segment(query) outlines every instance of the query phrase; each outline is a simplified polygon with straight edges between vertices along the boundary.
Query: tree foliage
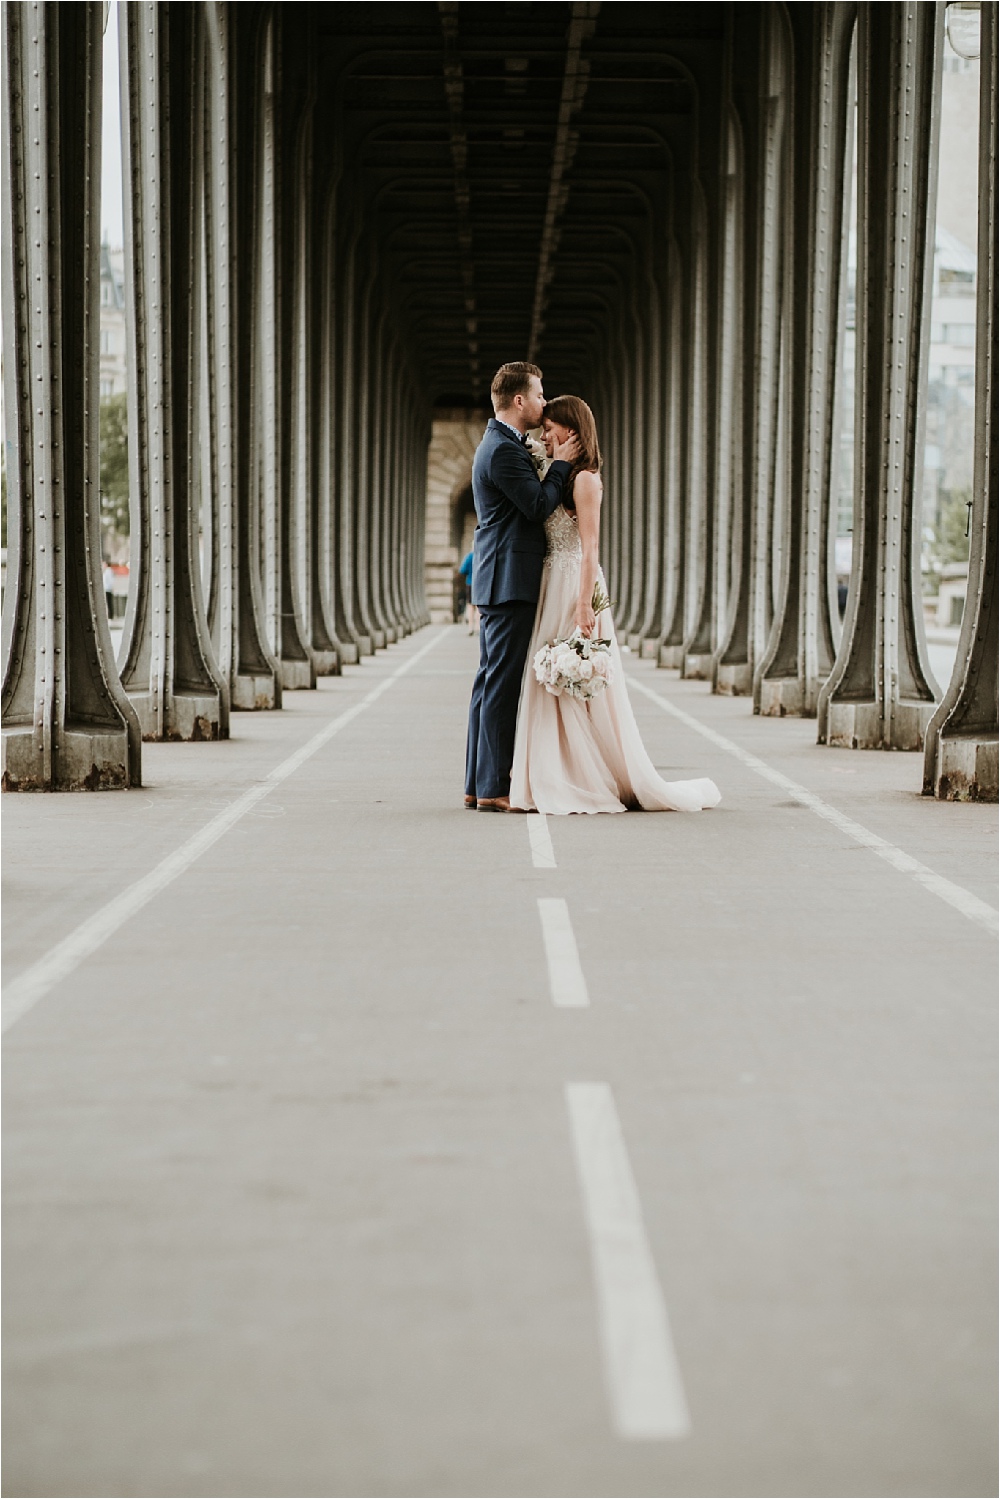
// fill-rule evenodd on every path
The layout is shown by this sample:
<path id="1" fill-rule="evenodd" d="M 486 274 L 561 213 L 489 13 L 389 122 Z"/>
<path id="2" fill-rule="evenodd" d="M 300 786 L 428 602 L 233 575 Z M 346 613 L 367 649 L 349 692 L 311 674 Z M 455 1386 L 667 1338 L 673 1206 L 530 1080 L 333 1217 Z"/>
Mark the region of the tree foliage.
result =
<path id="1" fill-rule="evenodd" d="M 956 489 L 942 494 L 933 528 L 933 537 L 928 544 L 928 557 L 932 576 L 937 582 L 945 565 L 967 562 L 970 554 L 969 525 L 971 491 L 967 489 Z"/>
<path id="2" fill-rule="evenodd" d="M 122 536 L 129 535 L 129 497 L 128 432 L 126 395 L 121 393 L 102 399 L 100 406 L 100 486 L 102 523 Z"/>

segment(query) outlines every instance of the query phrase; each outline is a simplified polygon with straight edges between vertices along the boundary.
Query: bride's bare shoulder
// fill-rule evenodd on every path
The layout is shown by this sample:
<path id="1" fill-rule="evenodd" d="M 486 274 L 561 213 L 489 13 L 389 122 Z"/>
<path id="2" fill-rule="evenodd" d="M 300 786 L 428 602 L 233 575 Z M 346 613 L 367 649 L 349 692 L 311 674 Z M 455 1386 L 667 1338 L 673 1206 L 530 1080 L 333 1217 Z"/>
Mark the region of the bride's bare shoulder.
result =
<path id="1" fill-rule="evenodd" d="M 574 483 L 574 494 L 579 495 L 588 500 L 600 500 L 603 490 L 602 478 L 598 472 L 583 470 L 576 477 Z"/>

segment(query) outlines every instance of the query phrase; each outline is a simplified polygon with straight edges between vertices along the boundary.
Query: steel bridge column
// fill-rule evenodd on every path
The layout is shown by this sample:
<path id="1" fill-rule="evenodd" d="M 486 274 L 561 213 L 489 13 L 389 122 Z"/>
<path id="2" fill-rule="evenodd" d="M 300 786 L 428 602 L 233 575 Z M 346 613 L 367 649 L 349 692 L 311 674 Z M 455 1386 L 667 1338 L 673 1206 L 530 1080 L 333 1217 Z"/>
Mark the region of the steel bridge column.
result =
<path id="1" fill-rule="evenodd" d="M 325 429 L 323 363 L 325 355 L 325 312 L 323 283 L 319 271 L 323 214 L 313 195 L 315 118 L 311 99 L 294 162 L 295 182 L 294 206 L 298 279 L 295 312 L 295 353 L 292 372 L 293 394 L 293 515 L 296 526 L 296 555 L 300 597 L 300 633 L 317 675 L 340 674 L 341 658 L 327 605 L 332 571 L 331 549 L 333 540 L 328 487 L 323 480 Z M 310 92 L 315 87 L 310 60 Z"/>
<path id="2" fill-rule="evenodd" d="M 652 250 L 647 267 L 647 296 L 646 315 L 648 323 L 646 371 L 643 393 L 643 416 L 645 439 L 643 458 L 643 482 L 645 501 L 644 567 L 642 581 L 642 611 L 638 624 L 636 648 L 642 655 L 656 655 L 658 650 L 658 624 L 662 602 L 662 564 L 664 509 L 665 499 L 663 481 L 664 464 L 663 399 L 664 304 Z"/>
<path id="3" fill-rule="evenodd" d="M 211 614 L 213 637 L 233 710 L 267 710 L 281 708 L 279 669 L 266 640 L 254 534 L 257 525 L 256 464 L 253 457 L 254 345 L 253 313 L 256 297 L 254 138 L 257 118 L 257 81 L 260 17 L 256 7 L 244 10 L 212 0 L 204 6 L 206 45 L 204 63 L 207 145 L 205 151 L 205 311 L 208 319 L 209 439 L 212 448 L 211 471 L 218 523 L 214 538 L 217 599 Z"/>
<path id="4" fill-rule="evenodd" d="M 998 800 L 998 544 L 998 477 L 1000 473 L 998 386 L 997 200 L 998 59 L 996 6 L 983 4 L 981 11 L 976 387 L 976 433 L 969 583 L 955 667 L 947 692 L 929 724 L 925 742 L 924 792 L 942 799 L 990 801 Z"/>
<path id="5" fill-rule="evenodd" d="M 778 610 L 754 683 L 755 711 L 772 716 L 815 714 L 820 685 L 830 671 L 835 654 L 830 588 L 828 535 L 833 474 L 835 392 L 837 387 L 848 97 L 854 7 L 845 3 L 790 8 L 796 63 L 791 142 L 792 167 L 787 224 L 796 250 L 789 264 L 792 386 L 790 394 L 790 499 L 783 512 L 782 563 Z"/>
<path id="6" fill-rule="evenodd" d="M 304 643 L 300 603 L 293 566 L 294 512 L 306 502 L 298 491 L 293 470 L 293 367 L 299 350 L 295 333 L 295 309 L 303 268 L 296 252 L 296 156 L 302 109 L 307 109 L 307 84 L 289 70 L 297 49 L 285 47 L 286 9 L 275 5 L 269 11 L 263 54 L 256 80 L 259 115 L 257 123 L 257 231 L 258 277 L 255 326 L 259 379 L 254 406 L 261 499 L 260 565 L 262 569 L 269 641 L 284 689 L 312 689 L 316 682 L 315 665 Z"/>
<path id="7" fill-rule="evenodd" d="M 336 193 L 330 192 L 323 206 L 321 250 L 322 276 L 320 369 L 319 454 L 317 536 L 318 598 L 322 601 L 329 637 L 336 647 L 341 663 L 356 663 L 360 656 L 351 632 L 346 609 L 343 573 L 344 529 L 341 472 L 342 425 L 340 407 L 343 378 Z"/>
<path id="8" fill-rule="evenodd" d="M 680 249 L 673 234 L 669 242 L 666 310 L 663 424 L 664 474 L 664 510 L 662 531 L 661 602 L 658 620 L 659 638 L 650 652 L 660 665 L 665 664 L 661 650 L 671 629 L 683 583 L 684 486 L 683 481 L 683 379 L 684 363 L 683 330 L 684 326 L 683 285 Z"/>
<path id="9" fill-rule="evenodd" d="M 357 344 L 359 336 L 357 306 L 357 243 L 360 230 L 356 228 L 351 234 L 341 262 L 343 267 L 338 286 L 338 304 L 340 331 L 338 343 L 338 478 L 337 499 L 340 522 L 339 541 L 340 582 L 345 625 L 359 655 L 371 655 L 374 648 L 361 613 L 357 563 L 358 529 L 356 481 L 357 455 Z"/>
<path id="10" fill-rule="evenodd" d="M 3 614 L 3 790 L 106 790 L 140 784 L 140 725 L 118 681 L 103 596 L 99 488 L 98 354 L 103 6 L 96 4 L 27 3 L 5 6 L 3 15 L 2 82 L 5 149 L 2 177 L 4 364 L 9 512 L 9 570 Z"/>
<path id="11" fill-rule="evenodd" d="M 852 748 L 919 749 L 932 714 L 935 694 L 923 640 L 920 597 L 920 523 L 924 412 L 933 253 L 942 17 L 939 3 L 868 3 L 858 5 L 858 340 L 854 539 L 854 561 L 843 637 L 835 666 L 818 699 L 818 742 Z"/>
<path id="12" fill-rule="evenodd" d="M 190 293 L 199 265 L 195 199 L 201 188 L 201 163 L 195 156 L 196 10 L 187 4 L 139 2 L 119 6 L 127 122 L 122 141 L 123 177 L 130 187 L 130 207 L 125 216 L 132 578 L 123 639 L 121 680 L 138 714 L 144 739 L 204 740 L 228 737 L 229 690 L 215 657 L 203 607 L 194 496 L 193 444 L 196 361 Z"/>
<path id="13" fill-rule="evenodd" d="M 659 648 L 659 666 L 680 668 L 695 606 L 694 590 L 697 585 L 704 492 L 705 426 L 705 240 L 695 219 L 697 212 L 694 182 L 690 182 L 685 207 L 687 213 L 682 250 L 681 333 L 680 469 L 681 479 L 677 505 L 676 586 L 670 623 Z"/>
<path id="14" fill-rule="evenodd" d="M 373 310 L 377 289 L 376 256 L 373 249 L 368 256 L 369 266 L 361 307 L 360 334 L 358 342 L 358 405 L 356 491 L 358 526 L 357 574 L 361 603 L 361 614 L 375 650 L 386 647 L 386 635 L 380 621 L 377 600 L 377 503 L 373 475 L 374 439 L 374 379 L 376 315 Z"/>
<path id="15" fill-rule="evenodd" d="M 758 70 L 733 70 L 733 100 L 743 125 L 744 199 L 742 278 L 746 291 L 741 362 L 753 378 L 742 383 L 742 492 L 734 495 L 732 566 L 733 579 L 726 627 L 714 667 L 714 691 L 739 696 L 752 691 L 754 669 L 764 650 L 771 621 L 771 520 L 781 454 L 780 404 L 786 392 L 782 366 L 782 322 L 784 283 L 786 107 L 788 84 L 783 45 L 785 20 L 773 6 L 733 7 L 734 49 L 746 57 L 758 53 Z"/>
<path id="16" fill-rule="evenodd" d="M 385 445 L 387 440 L 384 426 L 383 387 L 384 332 L 388 312 L 384 293 L 373 321 L 372 334 L 371 380 L 371 435 L 370 484 L 372 515 L 371 542 L 372 605 L 378 629 L 385 645 L 392 643 L 395 637 L 390 622 L 384 583 L 385 523 L 386 496 L 385 479 Z"/>

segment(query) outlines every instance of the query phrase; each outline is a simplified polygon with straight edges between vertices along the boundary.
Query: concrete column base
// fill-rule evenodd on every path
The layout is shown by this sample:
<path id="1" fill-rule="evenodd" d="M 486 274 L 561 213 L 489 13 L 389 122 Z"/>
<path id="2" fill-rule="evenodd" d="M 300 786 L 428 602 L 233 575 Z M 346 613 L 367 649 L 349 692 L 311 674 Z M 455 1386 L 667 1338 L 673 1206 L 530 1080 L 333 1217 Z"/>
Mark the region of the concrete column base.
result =
<path id="1" fill-rule="evenodd" d="M 340 659 L 338 653 L 332 650 L 314 650 L 312 654 L 314 668 L 317 676 L 323 676 L 336 675 L 340 673 Z"/>
<path id="2" fill-rule="evenodd" d="M 827 709 L 825 742 L 832 747 L 856 749 L 887 749 L 917 751 L 923 748 L 924 736 L 936 704 L 929 702 L 897 704 L 892 716 L 890 733 L 887 740 L 884 727 L 885 711 L 882 704 L 871 702 L 830 702 Z"/>
<path id="3" fill-rule="evenodd" d="M 385 631 L 380 629 L 375 629 L 372 636 L 375 650 L 385 649 L 387 642 L 387 636 Z"/>
<path id="4" fill-rule="evenodd" d="M 681 670 L 681 678 L 695 680 L 711 680 L 714 666 L 714 656 L 710 653 L 688 653 L 683 659 Z"/>
<path id="5" fill-rule="evenodd" d="M 12 727 L 2 730 L 2 790 L 6 792 L 47 791 L 97 791 L 126 789 L 130 786 L 128 734 L 126 729 L 101 731 L 67 728 L 57 729 L 55 750 L 50 778 L 46 779 L 42 764 L 43 757 L 38 737 L 31 727 Z"/>
<path id="6" fill-rule="evenodd" d="M 360 657 L 358 647 L 353 640 L 342 640 L 341 645 L 341 659 L 342 665 L 354 664 L 358 664 Z"/>
<path id="7" fill-rule="evenodd" d="M 743 696 L 752 694 L 753 680 L 752 668 L 748 662 L 720 663 L 716 669 L 713 690 L 720 695 Z"/>
<path id="8" fill-rule="evenodd" d="M 665 645 L 661 644 L 658 653 L 658 665 L 662 668 L 680 668 L 683 663 L 683 645 Z"/>
<path id="9" fill-rule="evenodd" d="M 255 675 L 247 674 L 239 674 L 234 681 L 231 694 L 231 706 L 233 710 L 246 711 L 265 711 L 281 708 L 281 693 L 278 685 L 270 674 Z"/>
<path id="10" fill-rule="evenodd" d="M 219 698 L 206 694 L 173 693 L 167 698 L 165 709 L 166 723 L 161 734 L 158 730 L 153 693 L 146 691 L 128 695 L 139 720 L 143 741 L 203 742 L 227 738 L 229 734 L 223 729 Z"/>
<path id="11" fill-rule="evenodd" d="M 279 666 L 281 685 L 283 690 L 310 690 L 315 688 L 316 682 L 316 673 L 311 660 L 281 660 Z"/>
<path id="12" fill-rule="evenodd" d="M 942 736 L 939 745 L 933 794 L 938 799 L 997 803 L 1000 790 L 1000 762 L 998 758 L 998 741 L 996 737 Z"/>
<path id="13" fill-rule="evenodd" d="M 374 646 L 371 637 L 367 635 L 358 635 L 357 640 L 357 646 L 360 656 L 369 656 L 374 654 Z"/>
<path id="14" fill-rule="evenodd" d="M 660 648 L 658 639 L 654 638 L 647 638 L 642 640 L 640 654 L 641 659 L 650 659 L 654 660 L 658 659 L 659 652 Z"/>
<path id="15" fill-rule="evenodd" d="M 810 704 L 801 681 L 797 678 L 765 679 L 760 682 L 759 702 L 756 711 L 763 716 L 788 716 L 811 717 L 816 715 L 815 697 Z"/>

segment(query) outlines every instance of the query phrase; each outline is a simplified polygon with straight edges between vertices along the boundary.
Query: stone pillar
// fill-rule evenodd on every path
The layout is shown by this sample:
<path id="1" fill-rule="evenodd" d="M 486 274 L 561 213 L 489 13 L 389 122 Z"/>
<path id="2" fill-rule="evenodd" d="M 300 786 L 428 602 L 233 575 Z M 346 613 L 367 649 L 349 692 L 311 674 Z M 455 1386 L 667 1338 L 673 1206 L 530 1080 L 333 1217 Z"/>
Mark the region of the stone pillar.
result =
<path id="1" fill-rule="evenodd" d="M 99 493 L 98 355 L 103 5 L 24 3 L 3 8 L 2 91 L 4 134 L 2 205 L 4 360 L 9 521 L 8 579 L 3 613 L 2 780 L 3 790 L 110 790 L 140 784 L 141 746 L 138 720 L 119 684 L 103 598 Z"/>
<path id="2" fill-rule="evenodd" d="M 125 238 L 132 581 L 121 649 L 121 680 L 136 710 L 145 739 L 207 740 L 228 737 L 229 688 L 216 661 L 202 601 L 192 438 L 195 429 L 196 347 L 193 340 L 192 287 L 199 269 L 195 197 L 201 190 L 202 163 L 195 155 L 196 10 L 189 5 L 138 0 L 121 7 L 124 123 L 122 149 L 123 181 L 128 185 Z"/>
<path id="3" fill-rule="evenodd" d="M 755 675 L 755 711 L 772 716 L 815 714 L 821 681 L 828 675 L 835 655 L 829 574 L 829 536 L 843 256 L 847 123 L 853 7 L 845 3 L 790 7 L 796 79 L 791 135 L 791 178 L 786 219 L 796 251 L 788 260 L 791 365 L 796 374 L 790 389 L 790 503 L 783 507 L 779 603 L 766 648 Z"/>
<path id="4" fill-rule="evenodd" d="M 925 743 L 924 793 L 948 800 L 998 801 L 998 771 L 998 476 L 1000 472 L 998 390 L 997 201 L 997 13 L 994 5 L 981 6 L 978 265 L 977 270 L 976 433 L 969 583 L 955 667 L 950 685 L 928 727 Z"/>
<path id="5" fill-rule="evenodd" d="M 854 558 L 843 637 L 833 670 L 818 699 L 818 742 L 850 748 L 919 749 L 934 708 L 935 693 L 923 640 L 919 566 L 924 414 L 934 237 L 934 216 L 940 94 L 941 5 L 937 3 L 870 3 L 858 7 L 858 202 L 857 375 Z"/>
<path id="6" fill-rule="evenodd" d="M 214 538 L 217 598 L 211 617 L 214 644 L 233 710 L 269 710 L 281 707 L 281 685 L 276 662 L 266 641 L 259 577 L 252 543 L 257 501 L 252 454 L 253 412 L 253 314 L 256 297 L 254 240 L 256 212 L 253 137 L 257 115 L 256 84 L 259 13 L 208 0 L 204 6 L 205 36 L 204 86 L 206 107 L 205 192 L 204 196 L 206 277 L 204 306 L 207 319 L 208 428 L 201 437 L 211 448 L 210 471 L 218 520 Z"/>
<path id="7" fill-rule="evenodd" d="M 458 545 L 452 540 L 452 518 L 455 504 L 465 487 L 471 483 L 472 460 L 488 419 L 486 413 L 460 410 L 441 410 L 434 413 L 426 465 L 426 505 L 424 571 L 427 605 L 432 623 L 451 623 L 453 619 L 453 583 L 455 571 L 462 560 Z"/>

